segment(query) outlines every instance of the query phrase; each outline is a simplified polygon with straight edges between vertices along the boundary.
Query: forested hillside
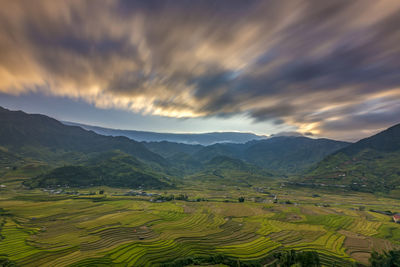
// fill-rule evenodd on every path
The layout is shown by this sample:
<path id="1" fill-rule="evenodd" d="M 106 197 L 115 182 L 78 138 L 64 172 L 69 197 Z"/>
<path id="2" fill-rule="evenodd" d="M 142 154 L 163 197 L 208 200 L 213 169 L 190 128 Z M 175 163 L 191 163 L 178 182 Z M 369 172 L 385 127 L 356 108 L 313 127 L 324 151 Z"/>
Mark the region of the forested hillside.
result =
<path id="1" fill-rule="evenodd" d="M 327 157 L 312 169 L 301 181 L 307 183 L 321 183 L 335 185 L 345 185 L 355 190 L 372 191 L 384 191 L 396 189 L 400 186 L 400 123 L 373 136 L 361 140 Z"/>

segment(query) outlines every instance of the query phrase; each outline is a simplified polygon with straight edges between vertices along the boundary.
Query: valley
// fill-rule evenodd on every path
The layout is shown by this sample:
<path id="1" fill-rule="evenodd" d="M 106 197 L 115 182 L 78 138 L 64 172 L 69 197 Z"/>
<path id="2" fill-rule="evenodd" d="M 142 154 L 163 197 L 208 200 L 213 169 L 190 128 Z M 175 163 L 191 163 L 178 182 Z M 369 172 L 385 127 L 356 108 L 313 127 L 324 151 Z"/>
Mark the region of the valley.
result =
<path id="1" fill-rule="evenodd" d="M 185 266 L 208 265 L 231 266 L 277 266 L 291 253 L 316 257 L 322 266 L 368 266 L 372 251 L 381 252 L 400 249 L 400 225 L 393 222 L 392 215 L 400 212 L 398 164 L 398 125 L 364 141 L 352 143 L 324 139 L 284 136 L 252 141 L 243 144 L 221 143 L 206 146 L 165 142 L 138 142 L 125 137 L 104 136 L 75 126 L 67 126 L 49 117 L 2 109 L 0 119 L 3 127 L 0 131 L 0 259 L 7 264 L 22 266 Z"/>
<path id="2" fill-rule="evenodd" d="M 287 0 L 67 0 L 2 0 L 0 11 L 0 267 L 400 267 L 400 0 Z"/>
<path id="3" fill-rule="evenodd" d="M 274 253 L 293 249 L 303 251 L 311 250 L 319 253 L 321 263 L 328 266 L 350 266 L 356 263 L 367 264 L 371 250 L 382 251 L 400 248 L 400 224 L 393 223 L 391 217 L 372 211 L 381 210 L 400 211 L 400 204 L 398 200 L 370 194 L 344 191 L 338 192 L 323 190 L 302 189 L 283 186 L 279 183 L 261 183 L 256 187 L 220 186 L 192 183 L 176 189 L 147 191 L 152 195 L 130 195 L 129 190 L 108 187 L 64 188 L 46 192 L 39 189 L 25 189 L 9 175 L 9 180 L 1 190 L 0 204 L 2 221 L 0 251 L 16 264 L 26 266 L 98 266 L 104 265 L 127 266 L 183 266 L 195 263 L 224 264 L 231 266 L 252 266 L 262 264 L 274 264 Z M 156 201 L 158 195 L 163 196 L 175 195 L 175 200 Z M 181 194 L 187 196 L 187 200 L 177 200 Z M 242 195 L 244 202 L 237 202 Z M 277 196 L 276 204 L 273 196 Z"/>

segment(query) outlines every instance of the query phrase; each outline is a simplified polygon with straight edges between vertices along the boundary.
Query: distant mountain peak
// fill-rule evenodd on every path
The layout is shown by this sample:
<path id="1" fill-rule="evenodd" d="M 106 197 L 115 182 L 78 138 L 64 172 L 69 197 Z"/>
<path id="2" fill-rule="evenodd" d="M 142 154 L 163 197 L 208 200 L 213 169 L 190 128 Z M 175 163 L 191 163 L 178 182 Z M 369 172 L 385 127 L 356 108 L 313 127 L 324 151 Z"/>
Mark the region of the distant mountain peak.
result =
<path id="1" fill-rule="evenodd" d="M 83 124 L 71 122 L 66 122 L 62 122 L 67 125 L 81 127 L 87 130 L 91 130 L 99 134 L 113 136 L 124 136 L 136 141 L 143 142 L 160 142 L 164 141 L 187 144 L 198 145 L 210 145 L 220 143 L 245 143 L 252 140 L 260 140 L 265 139 L 268 137 L 257 135 L 252 133 L 232 132 L 220 132 L 198 133 L 166 133 L 146 131 L 126 130 L 107 128 Z"/>
<path id="2" fill-rule="evenodd" d="M 288 137 L 298 137 L 313 136 L 312 133 L 309 133 L 303 134 L 299 132 L 291 131 L 284 131 L 286 132 L 281 132 L 274 134 L 272 134 L 268 137 L 272 138 L 275 137 L 279 137 L 283 136 Z"/>

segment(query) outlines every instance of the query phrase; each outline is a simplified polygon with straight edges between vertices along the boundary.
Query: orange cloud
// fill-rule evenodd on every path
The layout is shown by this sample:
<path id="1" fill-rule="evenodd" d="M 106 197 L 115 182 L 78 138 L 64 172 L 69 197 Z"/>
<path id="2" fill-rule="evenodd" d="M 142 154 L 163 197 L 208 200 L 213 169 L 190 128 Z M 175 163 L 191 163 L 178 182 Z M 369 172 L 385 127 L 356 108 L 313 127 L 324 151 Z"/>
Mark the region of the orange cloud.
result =
<path id="1" fill-rule="evenodd" d="M 332 125 L 342 129 L 356 118 L 363 118 L 372 130 L 394 122 L 393 113 L 398 115 L 399 108 L 392 100 L 400 100 L 398 89 L 400 85 L 399 69 L 400 55 L 398 30 L 400 1 L 335 1 L 329 2 L 296 0 L 288 2 L 276 1 L 212 1 L 213 6 L 207 1 L 174 1 L 162 3 L 155 1 L 106 1 L 100 5 L 95 1 L 21 1 L 7 1 L 0 14 L 0 92 L 14 95 L 35 92 L 84 100 L 100 108 L 115 108 L 156 115 L 181 118 L 245 115 L 257 122 L 268 121 L 296 126 L 299 131 L 328 136 L 337 135 Z M 378 108 L 381 123 L 363 116 L 370 111 L 375 119 Z M 347 131 L 353 136 L 357 136 L 356 129 Z"/>

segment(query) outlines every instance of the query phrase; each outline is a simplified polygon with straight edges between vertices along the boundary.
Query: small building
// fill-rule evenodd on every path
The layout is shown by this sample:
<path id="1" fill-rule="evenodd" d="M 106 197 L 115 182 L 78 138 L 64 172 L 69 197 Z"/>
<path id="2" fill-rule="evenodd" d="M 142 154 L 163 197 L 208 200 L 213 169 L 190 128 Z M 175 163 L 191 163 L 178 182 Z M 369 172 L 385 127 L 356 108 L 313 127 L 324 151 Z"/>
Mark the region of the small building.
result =
<path id="1" fill-rule="evenodd" d="M 396 223 L 400 223 L 400 214 L 398 213 L 399 214 L 394 214 L 393 217 L 393 221 Z"/>

